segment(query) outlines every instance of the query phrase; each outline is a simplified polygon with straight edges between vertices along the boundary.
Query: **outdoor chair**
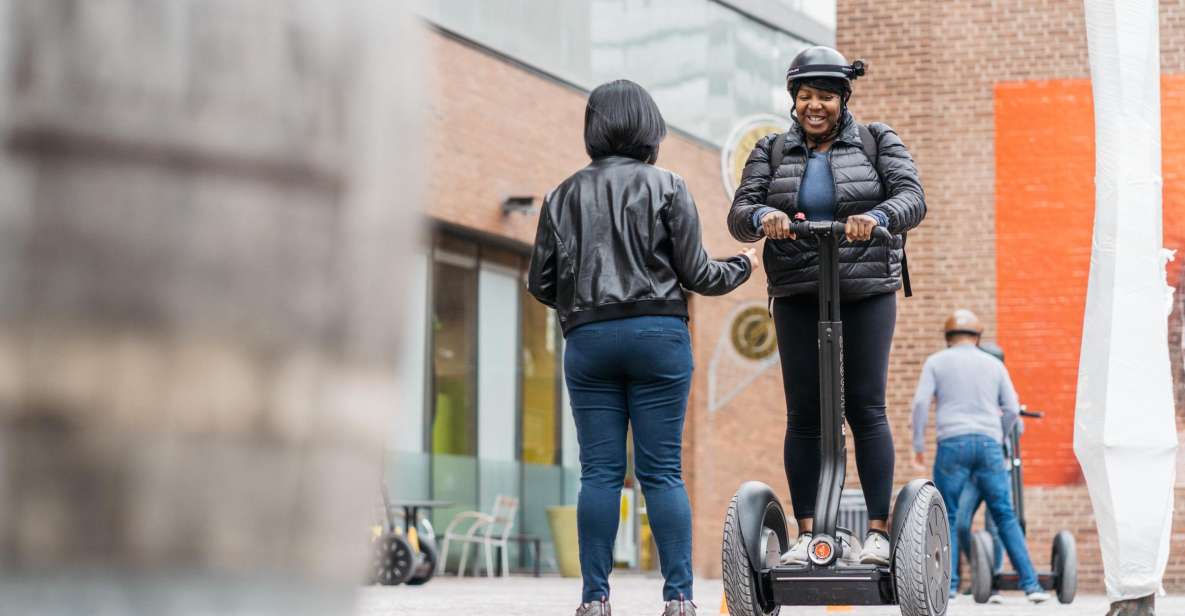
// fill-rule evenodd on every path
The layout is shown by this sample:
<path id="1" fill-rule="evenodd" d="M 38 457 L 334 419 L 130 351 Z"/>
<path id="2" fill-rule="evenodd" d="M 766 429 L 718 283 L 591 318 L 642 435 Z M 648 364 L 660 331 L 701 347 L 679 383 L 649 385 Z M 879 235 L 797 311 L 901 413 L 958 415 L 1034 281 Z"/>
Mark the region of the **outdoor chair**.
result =
<path id="1" fill-rule="evenodd" d="M 444 532 L 439 564 L 439 572 L 444 572 L 449 553 L 450 540 L 462 543 L 458 576 L 464 575 L 470 545 L 477 544 L 483 547 L 487 576 L 494 577 L 494 551 L 499 549 L 502 575 L 507 575 L 509 571 L 508 554 L 508 539 L 511 533 L 519 504 L 519 499 L 510 496 L 498 495 L 495 500 L 492 512 L 466 511 L 455 516 Z M 477 570 L 476 560 L 474 566 L 474 576 Z"/>

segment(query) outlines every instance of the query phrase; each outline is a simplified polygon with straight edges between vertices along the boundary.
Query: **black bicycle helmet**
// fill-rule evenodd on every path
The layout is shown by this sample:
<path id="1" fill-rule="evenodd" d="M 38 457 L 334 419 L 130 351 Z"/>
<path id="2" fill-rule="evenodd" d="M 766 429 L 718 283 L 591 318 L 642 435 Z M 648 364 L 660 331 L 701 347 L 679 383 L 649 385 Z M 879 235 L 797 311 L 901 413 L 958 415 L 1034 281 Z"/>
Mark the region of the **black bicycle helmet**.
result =
<path id="1" fill-rule="evenodd" d="M 794 57 L 787 71 L 786 78 L 788 84 L 797 80 L 818 77 L 828 77 L 841 79 L 849 83 L 864 74 L 866 66 L 861 59 L 849 64 L 845 57 L 836 50 L 825 46 L 814 46 L 803 50 Z"/>

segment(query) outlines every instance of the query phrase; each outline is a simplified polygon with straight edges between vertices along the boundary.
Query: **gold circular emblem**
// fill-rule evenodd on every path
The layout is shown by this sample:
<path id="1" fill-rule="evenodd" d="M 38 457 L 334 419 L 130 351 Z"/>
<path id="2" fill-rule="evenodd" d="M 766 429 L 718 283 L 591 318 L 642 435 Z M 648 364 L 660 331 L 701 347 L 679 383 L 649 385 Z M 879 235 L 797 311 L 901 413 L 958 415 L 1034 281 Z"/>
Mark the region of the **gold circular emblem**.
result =
<path id="1" fill-rule="evenodd" d="M 763 360 L 772 355 L 776 350 L 776 336 L 773 322 L 764 306 L 751 306 L 740 311 L 733 319 L 730 330 L 730 337 L 734 348 L 741 356 L 751 360 Z"/>
<path id="2" fill-rule="evenodd" d="M 731 200 L 740 181 L 745 163 L 754 147 L 761 138 L 771 134 L 784 132 L 789 129 L 789 121 L 770 114 L 762 114 L 745 118 L 734 127 L 724 145 L 722 152 L 721 166 L 723 183 L 728 199 Z"/>

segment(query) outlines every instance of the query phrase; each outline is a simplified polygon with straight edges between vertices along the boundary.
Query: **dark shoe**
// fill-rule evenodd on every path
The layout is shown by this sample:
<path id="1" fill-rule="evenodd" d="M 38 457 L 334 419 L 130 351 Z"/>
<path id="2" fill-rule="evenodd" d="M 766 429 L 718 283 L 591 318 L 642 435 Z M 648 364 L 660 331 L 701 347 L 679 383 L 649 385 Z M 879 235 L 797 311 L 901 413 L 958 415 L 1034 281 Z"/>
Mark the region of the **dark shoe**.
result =
<path id="1" fill-rule="evenodd" d="M 1155 612 L 1155 595 L 1150 595 L 1138 599 L 1124 600 L 1112 603 L 1107 616 L 1153 616 Z"/>
<path id="2" fill-rule="evenodd" d="M 576 611 L 575 616 L 611 616 L 611 607 L 603 596 L 600 601 L 595 603 L 584 603 L 579 606 Z"/>
<path id="3" fill-rule="evenodd" d="M 662 616 L 696 616 L 696 606 L 691 600 L 686 600 L 681 596 L 679 599 L 666 601 L 664 611 Z"/>

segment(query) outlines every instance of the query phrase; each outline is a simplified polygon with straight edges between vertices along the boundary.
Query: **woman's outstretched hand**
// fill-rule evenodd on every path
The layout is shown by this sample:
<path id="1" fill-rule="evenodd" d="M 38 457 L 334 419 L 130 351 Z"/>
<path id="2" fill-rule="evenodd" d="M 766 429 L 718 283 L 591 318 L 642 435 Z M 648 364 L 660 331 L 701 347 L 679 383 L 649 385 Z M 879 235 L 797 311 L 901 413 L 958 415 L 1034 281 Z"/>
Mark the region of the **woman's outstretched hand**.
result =
<path id="1" fill-rule="evenodd" d="M 749 261 L 751 268 L 751 272 L 756 270 L 761 266 L 756 255 L 756 250 L 753 248 L 744 248 L 737 254 L 744 257 Z"/>

